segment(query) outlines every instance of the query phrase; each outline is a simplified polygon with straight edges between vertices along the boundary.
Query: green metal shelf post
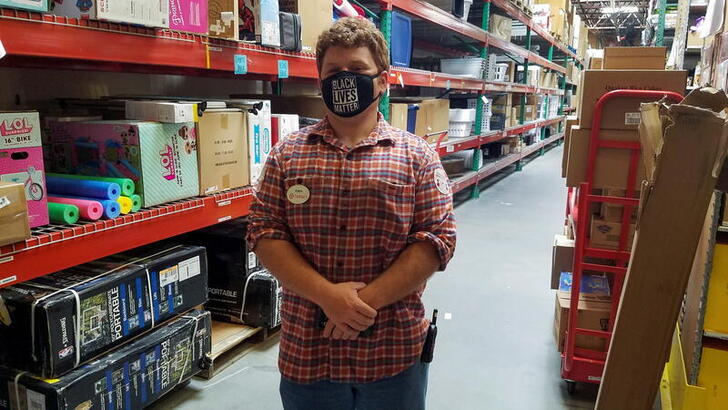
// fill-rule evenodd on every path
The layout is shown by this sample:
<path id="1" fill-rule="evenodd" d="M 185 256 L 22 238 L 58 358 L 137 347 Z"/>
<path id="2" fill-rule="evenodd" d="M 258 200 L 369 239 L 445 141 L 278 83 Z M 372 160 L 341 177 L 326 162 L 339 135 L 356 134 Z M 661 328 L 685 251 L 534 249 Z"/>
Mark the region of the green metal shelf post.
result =
<path id="1" fill-rule="evenodd" d="M 655 38 L 655 46 L 659 47 L 664 45 L 664 37 L 666 18 L 666 14 L 667 0 L 658 0 L 658 25 L 656 29 Z"/>
<path id="2" fill-rule="evenodd" d="M 525 124 L 525 110 L 526 94 L 521 95 L 520 107 L 519 124 Z M 524 68 L 523 79 L 522 83 L 528 85 L 529 69 L 529 61 L 527 57 L 525 57 L 523 66 Z M 526 32 L 526 44 L 525 48 L 529 51 L 531 50 L 531 31 L 530 27 L 527 27 Z M 521 159 L 515 162 L 516 167 L 516 171 L 520 171 L 524 168 Z M 522 135 L 518 135 L 518 137 L 522 142 L 523 138 Z"/>
<path id="3" fill-rule="evenodd" d="M 471 170 L 476 172 L 480 169 L 481 165 L 481 148 L 475 148 L 473 154 L 473 160 Z M 476 181 L 472 188 L 470 195 L 470 199 L 476 199 L 480 197 L 480 191 L 478 181 Z"/>
<path id="4" fill-rule="evenodd" d="M 389 47 L 391 48 L 391 36 L 392 14 L 391 10 L 383 9 L 380 14 L 380 29 Z M 386 93 L 381 96 L 379 104 L 379 110 L 387 121 L 391 120 L 390 119 L 390 100 L 389 93 Z"/>
<path id="5" fill-rule="evenodd" d="M 476 101 L 475 135 L 481 135 L 483 131 L 482 129 L 483 111 L 484 105 L 483 98 L 483 94 L 481 90 Z M 489 28 L 490 6 L 490 1 L 485 1 L 484 6 L 483 13 L 481 21 L 481 28 L 487 32 Z M 480 50 L 480 57 L 484 59 L 488 59 L 488 45 L 483 45 Z"/>

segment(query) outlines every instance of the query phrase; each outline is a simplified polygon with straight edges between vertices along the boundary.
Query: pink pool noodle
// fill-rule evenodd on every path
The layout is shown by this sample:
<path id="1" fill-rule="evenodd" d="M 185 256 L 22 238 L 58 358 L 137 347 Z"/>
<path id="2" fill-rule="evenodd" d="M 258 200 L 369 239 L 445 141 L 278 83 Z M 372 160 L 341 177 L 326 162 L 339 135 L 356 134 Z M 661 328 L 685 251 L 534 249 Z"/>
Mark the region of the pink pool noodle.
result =
<path id="1" fill-rule="evenodd" d="M 96 221 L 102 217 L 104 208 L 98 201 L 57 197 L 49 196 L 48 199 L 51 202 L 74 205 L 79 208 L 79 214 L 82 220 Z"/>

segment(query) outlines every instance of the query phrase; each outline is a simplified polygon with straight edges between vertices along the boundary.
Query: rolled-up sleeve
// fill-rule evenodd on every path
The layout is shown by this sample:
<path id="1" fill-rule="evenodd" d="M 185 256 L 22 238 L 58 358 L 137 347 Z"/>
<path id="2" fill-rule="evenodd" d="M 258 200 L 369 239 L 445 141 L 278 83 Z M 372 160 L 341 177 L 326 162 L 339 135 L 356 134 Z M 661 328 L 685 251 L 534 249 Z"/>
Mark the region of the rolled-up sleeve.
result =
<path id="1" fill-rule="evenodd" d="M 249 248 L 253 250 L 261 239 L 274 239 L 291 241 L 292 239 L 286 222 L 285 207 L 284 179 L 277 151 L 273 150 L 267 159 L 262 176 L 254 192 L 254 197 L 249 213 L 247 239 Z"/>
<path id="2" fill-rule="evenodd" d="M 418 174 L 415 198 L 414 223 L 408 239 L 408 243 L 421 242 L 429 242 L 436 250 L 440 260 L 439 271 L 444 270 L 452 257 L 456 246 L 456 226 L 454 217 L 452 195 L 448 180 L 437 153 L 429 149 L 425 157 L 424 165 L 420 169 Z"/>

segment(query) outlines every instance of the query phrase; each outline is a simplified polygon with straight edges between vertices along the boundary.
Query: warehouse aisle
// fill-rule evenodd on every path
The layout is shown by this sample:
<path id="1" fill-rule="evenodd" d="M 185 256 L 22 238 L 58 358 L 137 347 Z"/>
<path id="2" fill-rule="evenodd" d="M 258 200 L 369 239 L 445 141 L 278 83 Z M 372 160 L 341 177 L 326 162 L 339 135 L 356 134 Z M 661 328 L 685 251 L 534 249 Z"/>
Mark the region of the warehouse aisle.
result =
<path id="1" fill-rule="evenodd" d="M 490 179 L 479 200 L 464 202 L 457 207 L 458 245 L 455 257 L 446 272 L 437 274 L 428 285 L 425 300 L 429 310 L 435 307 L 440 310 L 439 332 L 435 360 L 431 368 L 429 388 L 429 409 L 559 410 L 560 409 L 592 409 L 596 388 L 581 385 L 577 397 L 569 397 L 559 376 L 560 360 L 552 336 L 554 296 L 549 287 L 552 239 L 562 226 L 566 190 L 560 175 L 562 147 L 558 147 L 527 164 L 522 172 L 509 171 Z M 260 347 L 210 381 L 194 380 L 179 392 L 158 403 L 156 408 L 197 409 L 281 409 L 277 389 L 279 378 L 276 365 L 277 345 L 273 341 Z"/>

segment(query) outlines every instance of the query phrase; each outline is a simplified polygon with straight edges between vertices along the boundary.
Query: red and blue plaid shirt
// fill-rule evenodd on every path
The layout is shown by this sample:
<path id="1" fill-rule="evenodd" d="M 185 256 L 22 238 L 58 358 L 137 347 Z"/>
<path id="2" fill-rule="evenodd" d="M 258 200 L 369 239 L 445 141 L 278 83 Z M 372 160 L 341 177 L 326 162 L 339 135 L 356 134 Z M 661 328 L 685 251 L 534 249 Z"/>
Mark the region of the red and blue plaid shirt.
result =
<path id="1" fill-rule="evenodd" d="M 264 238 L 291 241 L 319 273 L 333 283 L 354 281 L 369 283 L 386 270 L 409 244 L 420 241 L 430 242 L 439 255 L 442 271 L 452 257 L 456 241 L 456 235 L 451 192 L 438 153 L 422 138 L 391 127 L 380 115 L 378 124 L 368 137 L 351 149 L 336 139 L 327 119 L 294 133 L 274 147 L 267 161 L 249 216 L 249 245 L 254 249 L 257 242 Z M 281 308 L 282 326 L 279 366 L 283 376 L 297 383 L 310 383 L 322 380 L 350 383 L 367 383 L 398 374 L 414 364 L 420 357 L 428 325 L 421 297 L 424 287 L 379 311 L 372 334 L 352 341 L 324 338 L 316 323 L 317 305 L 285 289 Z M 287 199 L 287 190 L 295 185 L 304 185 L 311 194 L 305 203 L 293 203 Z"/>

